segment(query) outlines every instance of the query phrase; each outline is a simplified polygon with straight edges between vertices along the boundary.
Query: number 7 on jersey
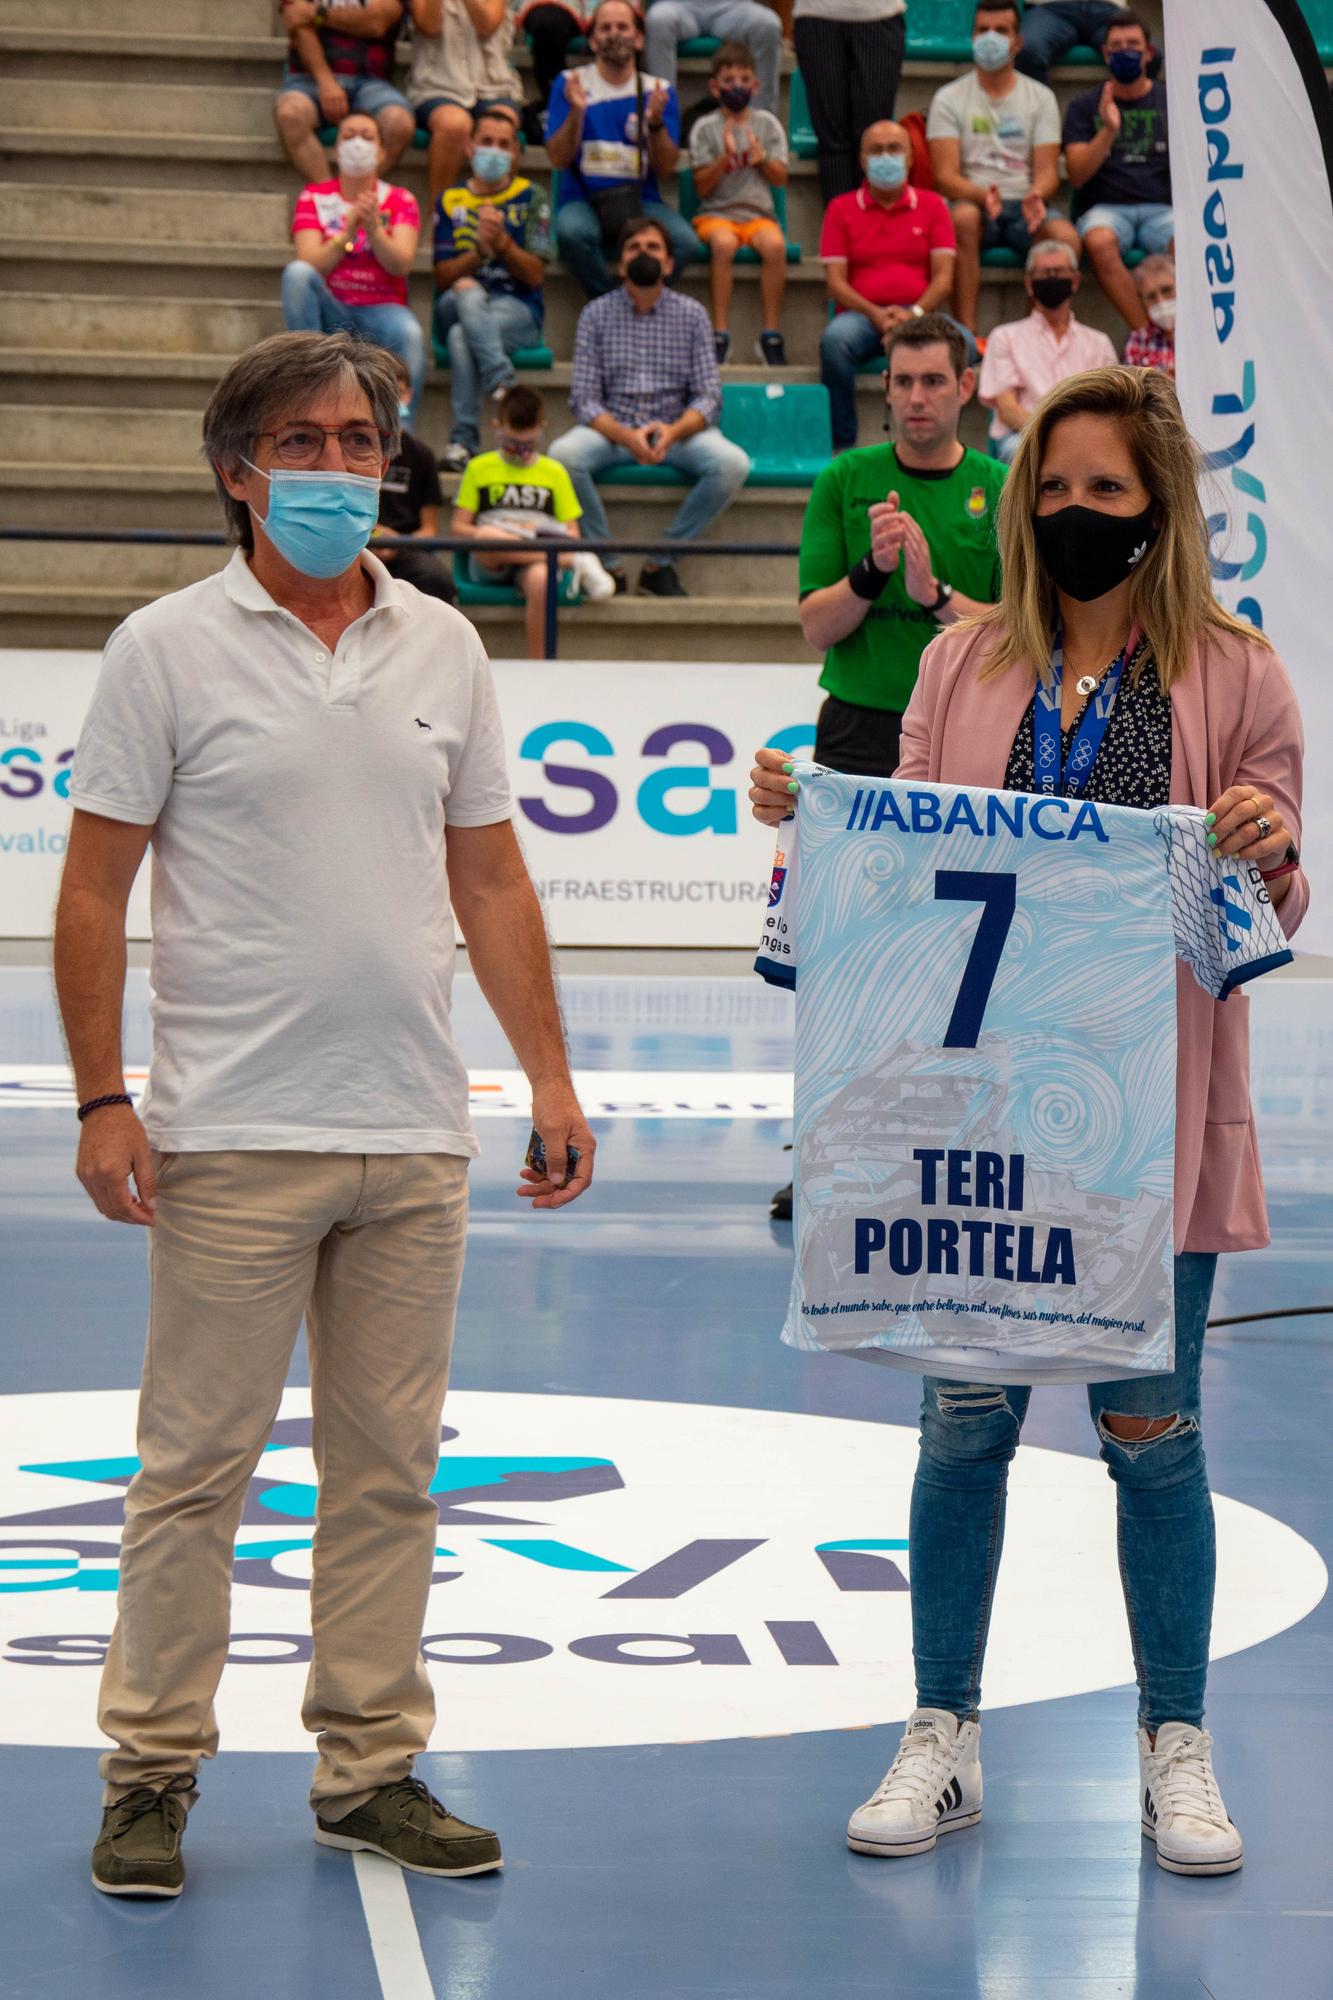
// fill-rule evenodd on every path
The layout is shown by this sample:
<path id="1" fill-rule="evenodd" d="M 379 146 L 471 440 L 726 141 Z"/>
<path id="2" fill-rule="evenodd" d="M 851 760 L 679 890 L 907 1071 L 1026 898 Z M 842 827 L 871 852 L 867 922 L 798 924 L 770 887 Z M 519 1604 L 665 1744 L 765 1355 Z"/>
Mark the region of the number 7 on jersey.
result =
<path id="1" fill-rule="evenodd" d="M 935 900 L 981 903 L 982 910 L 943 1042 L 945 1048 L 976 1048 L 987 1005 L 1016 908 L 1016 874 L 973 871 L 936 870 Z"/>

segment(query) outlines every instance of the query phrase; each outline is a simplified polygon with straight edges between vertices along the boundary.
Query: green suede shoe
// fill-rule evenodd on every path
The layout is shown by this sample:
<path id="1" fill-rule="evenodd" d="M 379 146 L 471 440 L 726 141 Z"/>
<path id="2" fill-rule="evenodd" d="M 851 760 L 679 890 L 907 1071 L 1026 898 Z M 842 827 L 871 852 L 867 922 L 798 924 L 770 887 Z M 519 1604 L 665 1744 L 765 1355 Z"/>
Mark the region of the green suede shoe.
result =
<path id="1" fill-rule="evenodd" d="M 410 1871 L 435 1876 L 469 1876 L 502 1868 L 500 1841 L 494 1832 L 467 1824 L 447 1811 L 420 1780 L 408 1778 L 379 1788 L 369 1801 L 334 1823 L 317 1816 L 315 1839 L 318 1844 L 346 1850 L 378 1852 Z"/>
<path id="2" fill-rule="evenodd" d="M 182 1837 L 194 1787 L 188 1790 L 139 1788 L 103 1810 L 102 1827 L 92 1855 L 92 1882 L 96 1889 L 108 1895 L 177 1897 L 184 1887 L 185 1871 L 181 1851 Z"/>

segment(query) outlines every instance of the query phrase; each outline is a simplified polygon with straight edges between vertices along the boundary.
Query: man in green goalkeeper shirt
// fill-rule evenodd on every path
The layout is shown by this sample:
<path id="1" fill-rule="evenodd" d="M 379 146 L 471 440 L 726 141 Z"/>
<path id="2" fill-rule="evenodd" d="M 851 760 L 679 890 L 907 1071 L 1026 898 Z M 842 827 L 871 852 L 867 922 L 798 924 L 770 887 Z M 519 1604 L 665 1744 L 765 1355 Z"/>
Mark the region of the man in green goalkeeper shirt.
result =
<path id="1" fill-rule="evenodd" d="M 896 442 L 845 451 L 829 463 L 814 484 L 803 527 L 799 568 L 801 624 L 806 640 L 826 655 L 820 684 L 826 692 L 815 743 L 815 759 L 845 773 L 889 777 L 897 766 L 901 723 L 926 645 L 946 625 L 997 600 L 1000 587 L 994 516 L 1005 471 L 1003 464 L 962 445 L 957 435 L 961 411 L 976 387 L 962 338 L 948 319 L 929 314 L 905 319 L 888 340 L 887 409 Z"/>

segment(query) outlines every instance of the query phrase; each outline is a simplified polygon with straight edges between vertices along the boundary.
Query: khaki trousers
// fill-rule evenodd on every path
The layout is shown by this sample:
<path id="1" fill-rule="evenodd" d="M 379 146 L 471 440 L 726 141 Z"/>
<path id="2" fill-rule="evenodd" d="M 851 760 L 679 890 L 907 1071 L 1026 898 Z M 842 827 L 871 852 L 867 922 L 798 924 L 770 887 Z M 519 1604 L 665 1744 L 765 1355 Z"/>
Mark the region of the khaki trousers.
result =
<path id="1" fill-rule="evenodd" d="M 99 1725 L 117 1746 L 100 1759 L 107 1803 L 143 1784 L 186 1783 L 219 1745 L 213 1702 L 228 1648 L 233 1549 L 250 1479 L 272 1428 L 302 1316 L 306 1315 L 319 1493 L 311 1594 L 313 1649 L 302 1714 L 319 1745 L 311 1802 L 326 1817 L 343 1817 L 382 1785 L 407 1775 L 432 1730 L 435 1700 L 419 1648 L 439 1528 L 433 1481 L 467 1227 L 467 1161 L 459 1156 L 229 1152 L 160 1154 L 157 1222 L 149 1234 L 151 1308 L 137 1431 L 142 1468 L 128 1491 L 117 1619 L 100 1687 Z"/>

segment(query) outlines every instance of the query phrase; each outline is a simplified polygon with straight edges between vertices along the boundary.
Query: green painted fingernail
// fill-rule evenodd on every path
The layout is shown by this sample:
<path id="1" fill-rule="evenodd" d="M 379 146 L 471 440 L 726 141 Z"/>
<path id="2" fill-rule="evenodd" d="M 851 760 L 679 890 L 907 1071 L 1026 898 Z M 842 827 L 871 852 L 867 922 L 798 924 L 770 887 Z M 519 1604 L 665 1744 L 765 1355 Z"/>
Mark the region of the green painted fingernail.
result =
<path id="1" fill-rule="evenodd" d="M 1206 826 L 1211 828 L 1215 824 L 1216 816 L 1213 812 L 1205 813 L 1204 822 Z"/>
<path id="2" fill-rule="evenodd" d="M 1218 841 L 1218 837 L 1214 832 L 1209 832 L 1207 836 L 1207 840 L 1210 847 L 1215 847 Z"/>
<path id="3" fill-rule="evenodd" d="M 793 764 L 789 763 L 784 763 L 782 767 L 785 774 L 789 776 L 793 773 Z"/>
<path id="4" fill-rule="evenodd" d="M 788 792 L 794 794 L 799 792 L 800 787 L 799 782 L 793 779 L 788 783 L 786 788 Z"/>

